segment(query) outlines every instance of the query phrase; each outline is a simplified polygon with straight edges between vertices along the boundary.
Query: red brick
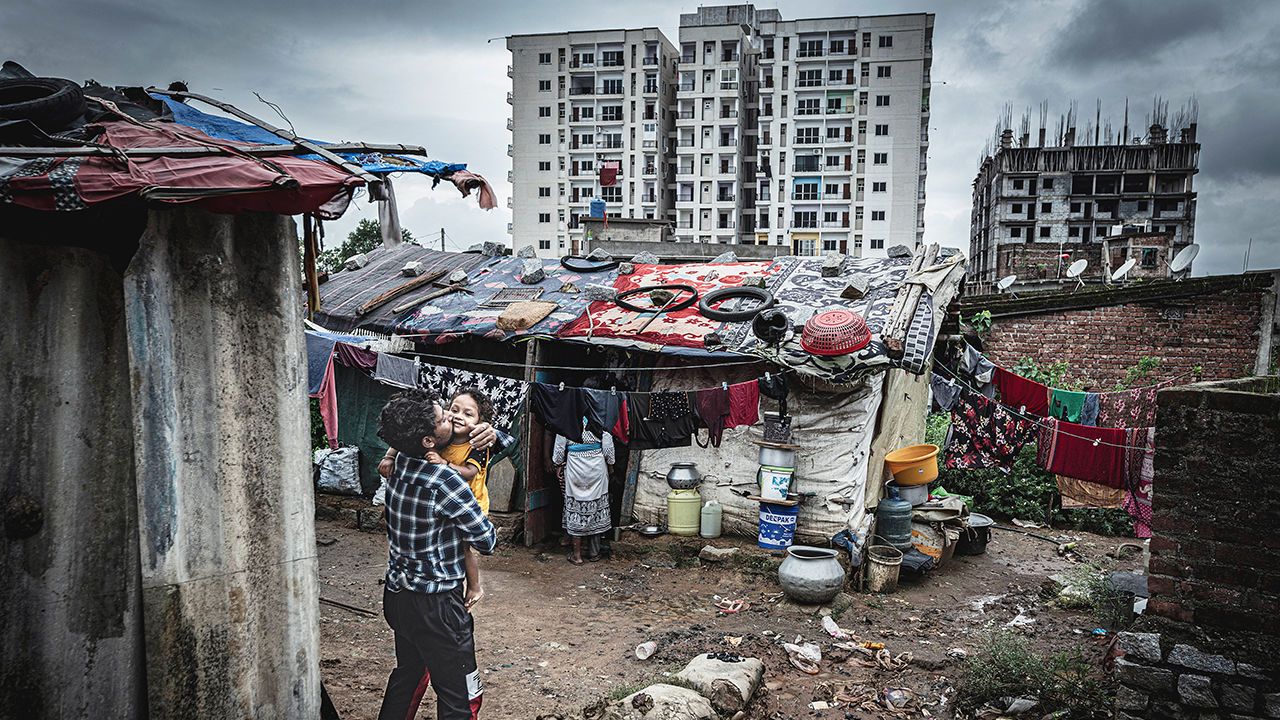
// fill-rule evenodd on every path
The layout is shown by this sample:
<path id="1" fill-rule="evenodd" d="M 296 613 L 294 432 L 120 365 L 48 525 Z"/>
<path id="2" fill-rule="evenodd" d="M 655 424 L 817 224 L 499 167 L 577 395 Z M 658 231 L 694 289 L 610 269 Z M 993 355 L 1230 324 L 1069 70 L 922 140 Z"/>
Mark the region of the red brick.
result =
<path id="1" fill-rule="evenodd" d="M 1194 616 L 1192 611 L 1183 607 L 1179 602 L 1156 598 L 1151 598 L 1148 602 L 1146 612 L 1150 614 L 1183 622 L 1191 622 Z"/>

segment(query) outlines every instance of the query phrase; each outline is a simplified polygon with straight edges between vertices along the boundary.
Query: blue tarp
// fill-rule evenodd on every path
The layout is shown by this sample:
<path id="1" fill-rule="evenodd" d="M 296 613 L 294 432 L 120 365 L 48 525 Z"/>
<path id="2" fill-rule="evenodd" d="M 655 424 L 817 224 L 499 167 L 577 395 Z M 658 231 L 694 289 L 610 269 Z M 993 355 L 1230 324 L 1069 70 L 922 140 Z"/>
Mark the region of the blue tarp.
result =
<path id="1" fill-rule="evenodd" d="M 248 144 L 271 145 L 286 144 L 280 137 L 262 128 L 236 120 L 202 112 L 186 104 L 161 95 L 151 96 L 165 103 L 171 111 L 175 122 L 198 130 L 213 138 Z M 466 164 L 446 163 L 435 160 L 429 161 L 408 156 L 369 153 L 365 154 L 341 154 L 346 159 L 361 165 L 365 171 L 370 173 L 417 172 L 435 177 L 457 170 L 466 168 Z M 301 155 L 302 159 L 321 160 L 318 155 Z M 324 141 L 311 140 L 319 145 L 330 144 Z"/>

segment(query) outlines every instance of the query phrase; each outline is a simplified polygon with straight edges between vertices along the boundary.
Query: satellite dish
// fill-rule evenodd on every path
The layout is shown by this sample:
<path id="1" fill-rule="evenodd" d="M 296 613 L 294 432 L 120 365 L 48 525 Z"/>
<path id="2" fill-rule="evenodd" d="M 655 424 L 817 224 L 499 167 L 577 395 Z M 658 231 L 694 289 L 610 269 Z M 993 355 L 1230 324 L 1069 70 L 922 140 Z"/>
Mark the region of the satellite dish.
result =
<path id="1" fill-rule="evenodd" d="M 1199 244 L 1191 244 L 1179 251 L 1170 264 L 1170 273 L 1177 273 L 1186 270 L 1191 264 L 1198 254 L 1199 248 Z"/>
<path id="2" fill-rule="evenodd" d="M 1087 260 L 1081 259 L 1072 263 L 1069 267 L 1066 273 L 1066 277 L 1071 278 L 1076 278 L 1084 271 L 1087 266 Z"/>
<path id="3" fill-rule="evenodd" d="M 998 290 L 1002 291 L 1006 290 L 1016 282 L 1018 276 L 1015 274 L 1009 275 L 1002 278 L 997 282 L 997 286 Z"/>
<path id="4" fill-rule="evenodd" d="M 1111 276 L 1112 281 L 1118 281 L 1125 277 L 1130 270 L 1137 264 L 1137 260 L 1133 258 L 1130 258 L 1119 267 Z"/>

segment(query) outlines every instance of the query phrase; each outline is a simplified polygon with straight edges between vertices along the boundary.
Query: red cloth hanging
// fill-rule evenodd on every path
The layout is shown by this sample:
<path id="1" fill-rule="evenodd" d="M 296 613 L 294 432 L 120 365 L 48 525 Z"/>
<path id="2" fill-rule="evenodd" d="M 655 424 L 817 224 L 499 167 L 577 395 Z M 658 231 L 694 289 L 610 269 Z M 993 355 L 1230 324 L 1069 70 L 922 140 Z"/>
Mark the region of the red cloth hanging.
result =
<path id="1" fill-rule="evenodd" d="M 754 425 L 759 422 L 759 401 L 760 397 L 759 384 L 755 379 L 744 383 L 733 384 L 729 385 L 729 399 L 730 407 L 728 416 L 725 422 L 725 428 Z"/>
<path id="2" fill-rule="evenodd" d="M 1049 472 L 1103 485 L 1113 488 L 1124 488 L 1126 475 L 1126 430 L 1122 428 L 1111 428 L 1088 426 L 1047 417 L 1039 432 L 1037 458 L 1040 465 Z"/>
<path id="3" fill-rule="evenodd" d="M 603 187 L 616 186 L 620 170 L 620 162 L 616 161 L 606 161 L 601 164 L 600 175 L 600 185 Z"/>
<path id="4" fill-rule="evenodd" d="M 338 450 L 338 418 L 334 364 L 333 357 L 331 353 L 318 392 L 308 396 L 319 400 L 319 409 L 327 440 L 331 449 Z"/>
<path id="5" fill-rule="evenodd" d="M 1025 412 L 1044 417 L 1049 415 L 1049 388 L 1038 382 L 1020 376 L 1001 367 L 996 366 L 993 381 L 1000 394 L 1002 404 L 1016 411 L 1025 408 Z M 1078 477 L 1069 473 L 1061 473 L 1069 476 Z"/>

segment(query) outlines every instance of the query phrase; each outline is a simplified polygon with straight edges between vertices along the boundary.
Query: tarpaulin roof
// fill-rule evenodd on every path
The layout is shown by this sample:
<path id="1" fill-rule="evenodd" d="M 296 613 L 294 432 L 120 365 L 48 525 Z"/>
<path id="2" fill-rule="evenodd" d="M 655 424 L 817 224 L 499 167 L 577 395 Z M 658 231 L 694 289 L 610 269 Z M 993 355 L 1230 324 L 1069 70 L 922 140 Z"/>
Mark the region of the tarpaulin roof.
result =
<path id="1" fill-rule="evenodd" d="M 502 340 L 524 335 L 552 336 L 571 341 L 616 345 L 672 354 L 705 354 L 708 334 L 715 332 L 722 342 L 711 349 L 759 357 L 836 384 L 851 384 L 871 373 L 897 366 L 916 373 L 923 372 L 940 329 L 945 307 L 955 295 L 963 273 L 963 258 L 958 255 L 913 273 L 911 258 L 845 258 L 836 277 L 822 278 L 823 258 L 787 256 L 764 262 L 655 265 L 636 264 L 634 274 L 618 275 L 616 271 L 582 274 L 565 270 L 554 260 L 542 261 L 548 277 L 532 287 L 518 281 L 523 262 L 519 257 L 475 260 L 470 294 L 452 293 L 393 316 L 379 315 L 374 322 L 353 317 L 349 305 L 337 309 L 331 304 L 340 294 L 321 284 L 322 324 L 339 330 L 360 327 L 392 334 L 409 335 L 422 342 L 445 342 L 467 334 Z M 630 312 L 611 302 L 589 302 L 581 292 L 560 293 L 561 286 L 571 282 L 579 291 L 589 283 L 612 285 L 617 291 L 659 284 L 692 284 L 702 293 L 720 287 L 740 286 L 747 275 L 762 275 L 779 308 L 791 319 L 796 333 L 779 347 L 764 347 L 750 331 L 750 322 L 717 322 L 702 316 L 695 307 L 658 316 Z M 872 333 L 872 343 L 854 354 L 819 358 L 802 349 L 799 336 L 803 325 L 816 311 L 840 306 L 861 314 Z M 540 299 L 555 302 L 558 307 L 549 317 L 525 331 L 504 331 L 495 327 L 502 308 L 484 306 L 502 288 L 542 288 Z M 892 357 L 882 338 L 903 286 L 919 285 L 919 302 L 906 321 L 906 335 L 902 355 Z M 368 268 L 337 273 L 331 283 L 348 274 L 346 282 L 365 286 L 361 293 L 369 298 L 391 287 L 385 274 L 367 273 Z M 859 299 L 844 299 L 840 294 L 854 276 L 867 280 L 867 292 Z"/>

